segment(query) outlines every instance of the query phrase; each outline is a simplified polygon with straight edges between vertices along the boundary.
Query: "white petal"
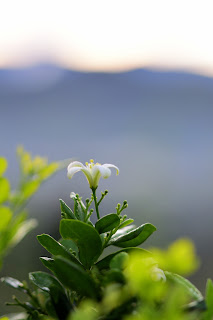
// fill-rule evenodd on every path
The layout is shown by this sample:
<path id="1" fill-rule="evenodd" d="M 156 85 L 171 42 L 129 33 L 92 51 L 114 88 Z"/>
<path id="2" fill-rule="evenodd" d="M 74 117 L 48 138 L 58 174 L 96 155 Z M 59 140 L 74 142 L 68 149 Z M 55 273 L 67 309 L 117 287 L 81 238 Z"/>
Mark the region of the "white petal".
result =
<path id="1" fill-rule="evenodd" d="M 116 173 L 118 176 L 119 172 L 119 168 L 116 166 L 112 164 L 104 164 L 101 166 L 108 168 L 115 168 L 116 169 Z"/>
<path id="2" fill-rule="evenodd" d="M 92 169 L 92 175 L 96 175 L 97 171 L 99 171 L 101 176 L 105 179 L 109 177 L 111 174 L 111 170 L 106 167 L 105 167 L 102 165 L 95 165 Z"/>
<path id="3" fill-rule="evenodd" d="M 90 185 L 91 188 L 93 184 L 93 179 L 89 169 L 88 170 L 85 166 L 84 168 L 81 168 L 81 170 L 85 175 Z"/>
<path id="4" fill-rule="evenodd" d="M 67 170 L 67 174 L 68 178 L 70 178 L 71 179 L 74 175 L 76 172 L 81 171 L 82 171 L 82 168 L 78 167 L 73 167 L 75 168 L 70 168 Z"/>
<path id="5" fill-rule="evenodd" d="M 70 169 L 74 167 L 81 167 L 81 168 L 85 167 L 81 162 L 77 161 L 74 161 L 70 163 L 67 169 L 69 172 L 69 168 Z"/>
<path id="6" fill-rule="evenodd" d="M 82 168 L 78 167 L 74 167 L 72 168 L 73 167 L 69 168 L 67 174 L 68 178 L 70 178 L 71 179 L 75 173 L 82 170 Z"/>

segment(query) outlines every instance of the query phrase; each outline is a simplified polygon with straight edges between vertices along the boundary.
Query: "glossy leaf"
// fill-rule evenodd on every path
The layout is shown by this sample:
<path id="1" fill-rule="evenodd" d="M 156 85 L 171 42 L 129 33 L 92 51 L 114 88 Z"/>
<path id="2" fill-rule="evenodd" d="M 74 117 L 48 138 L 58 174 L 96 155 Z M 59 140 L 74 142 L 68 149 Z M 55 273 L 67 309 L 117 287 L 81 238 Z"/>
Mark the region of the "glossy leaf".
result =
<path id="1" fill-rule="evenodd" d="M 201 293 L 190 281 L 183 277 L 177 274 L 166 271 L 164 273 L 167 279 L 172 282 L 178 285 L 179 285 L 186 290 L 187 294 L 193 299 L 199 300 L 203 299 L 203 297 Z"/>
<path id="2" fill-rule="evenodd" d="M 59 198 L 61 211 L 63 218 L 68 219 L 76 219 L 76 218 L 73 212 L 68 206 L 61 198 L 60 200 Z"/>
<path id="3" fill-rule="evenodd" d="M 0 231 L 3 231 L 8 225 L 11 220 L 12 216 L 12 213 L 9 207 L 2 207 L 4 206 L 0 207 Z"/>
<path id="4" fill-rule="evenodd" d="M 80 264 L 80 263 L 76 258 L 76 257 L 71 254 L 65 247 L 50 236 L 46 234 L 41 234 L 43 235 L 38 235 L 37 238 L 40 244 L 49 252 L 53 255 L 55 256 L 59 256 L 58 255 L 63 257 L 74 262 L 75 263 Z"/>
<path id="5" fill-rule="evenodd" d="M 111 254 L 110 254 L 96 263 L 95 265 L 97 266 L 99 270 L 108 269 L 109 269 L 110 263 L 113 258 L 117 255 L 122 252 L 130 253 L 135 252 L 137 253 L 138 252 L 148 255 L 151 255 L 151 253 L 145 249 L 132 247 L 127 247 L 129 248 L 125 248 Z"/>
<path id="6" fill-rule="evenodd" d="M 90 268 L 92 264 L 96 261 L 102 252 L 102 244 L 101 239 L 96 229 L 85 223 L 77 220 L 62 219 L 60 225 L 60 232 L 61 236 L 65 239 L 70 239 L 75 242 L 79 249 L 79 258 L 82 263 L 86 268 Z"/>
<path id="7" fill-rule="evenodd" d="M 109 243 L 109 245 L 114 245 L 120 247 L 132 247 L 137 246 L 143 243 L 156 229 L 152 224 L 146 223 L 139 227 L 133 230 L 132 230 L 124 235 L 119 236 L 117 239 L 112 239 Z"/>
<path id="8" fill-rule="evenodd" d="M 8 200 L 10 190 L 10 186 L 9 181 L 5 178 L 0 178 L 0 203 L 2 203 L 6 201 L 7 200 Z"/>
<path id="9" fill-rule="evenodd" d="M 2 176 L 6 170 L 7 168 L 7 160 L 5 158 L 1 157 L 0 158 L 0 176 Z"/>
<path id="10" fill-rule="evenodd" d="M 75 242 L 69 239 L 70 240 L 66 239 L 60 239 L 59 242 L 68 250 L 78 258 L 79 256 L 79 251 L 77 246 Z"/>
<path id="11" fill-rule="evenodd" d="M 57 279 L 56 279 L 51 275 L 47 273 L 43 272 L 33 272 L 29 274 L 29 279 L 38 287 L 42 290 L 49 293 L 53 304 L 55 308 L 56 313 L 61 320 L 66 318 L 71 310 L 71 306 L 65 293 L 64 289 L 58 281 Z"/>
<path id="12" fill-rule="evenodd" d="M 51 267 L 54 271 L 55 274 L 59 280 L 65 287 L 75 291 L 79 294 L 83 296 L 87 296 L 88 297 L 97 299 L 99 294 L 98 293 L 96 286 L 93 280 L 85 270 L 84 270 L 79 266 L 70 261 L 60 257 L 56 257 L 53 262 Z"/>
<path id="13" fill-rule="evenodd" d="M 134 220 L 129 218 L 130 219 L 127 219 L 120 224 L 119 229 L 121 229 L 125 227 L 134 222 Z"/>
<path id="14" fill-rule="evenodd" d="M 120 220 L 117 214 L 112 213 L 107 215 L 106 215 L 100 219 L 96 222 L 95 227 L 99 233 L 104 233 L 112 230 L 119 225 L 120 221 Z"/>

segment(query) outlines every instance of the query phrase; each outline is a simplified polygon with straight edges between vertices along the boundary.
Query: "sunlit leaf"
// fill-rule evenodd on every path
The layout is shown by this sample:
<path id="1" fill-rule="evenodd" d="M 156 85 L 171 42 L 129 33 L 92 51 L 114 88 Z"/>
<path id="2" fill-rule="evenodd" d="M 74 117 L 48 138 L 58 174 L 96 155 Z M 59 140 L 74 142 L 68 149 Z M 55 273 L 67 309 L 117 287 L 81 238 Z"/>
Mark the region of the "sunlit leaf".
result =
<path id="1" fill-rule="evenodd" d="M 9 207 L 2 207 L 4 206 L 0 207 L 0 231 L 4 230 L 8 225 L 11 220 L 12 216 L 12 212 Z"/>
<path id="2" fill-rule="evenodd" d="M 1 157 L 0 158 L 0 176 L 2 176 L 6 170 L 7 168 L 7 160 L 5 158 Z"/>
<path id="3" fill-rule="evenodd" d="M 9 181 L 5 178 L 0 178 L 0 203 L 2 203 L 6 201 L 7 200 L 8 200 L 10 190 L 10 186 Z"/>

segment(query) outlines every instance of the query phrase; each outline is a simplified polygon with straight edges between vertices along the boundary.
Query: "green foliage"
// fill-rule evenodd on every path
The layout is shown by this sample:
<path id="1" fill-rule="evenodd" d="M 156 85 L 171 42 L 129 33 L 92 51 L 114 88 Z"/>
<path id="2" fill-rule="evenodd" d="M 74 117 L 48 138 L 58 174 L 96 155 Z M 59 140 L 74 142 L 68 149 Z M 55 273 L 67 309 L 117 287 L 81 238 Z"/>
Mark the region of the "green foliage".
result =
<path id="1" fill-rule="evenodd" d="M 79 194 L 71 193 L 70 197 L 74 201 L 72 210 L 63 200 L 60 200 L 61 214 L 60 228 L 59 229 L 61 237 L 58 241 L 45 233 L 37 237 L 39 242 L 49 253 L 51 257 L 40 257 L 42 264 L 53 274 L 42 272 L 34 272 L 29 274 L 30 288 L 26 283 L 10 278 L 2 278 L 4 282 L 15 289 L 24 292 L 28 297 L 27 302 L 22 302 L 15 298 L 13 304 L 22 307 L 25 311 L 24 319 L 95 320 L 160 320 L 211 320 L 213 315 L 213 283 L 208 279 L 205 299 L 195 286 L 181 275 L 188 275 L 196 269 L 199 263 L 192 243 L 187 239 L 181 239 L 176 241 L 165 250 L 154 248 L 148 251 L 138 246 L 145 242 L 153 233 L 156 229 L 151 223 L 145 223 L 138 227 L 131 225 L 134 221 L 121 213 L 127 208 L 127 201 L 117 205 L 115 212 L 100 217 L 100 204 L 109 191 L 102 192 L 99 200 L 96 195 L 96 188 L 92 187 L 91 199 L 86 199 L 85 204 Z M 89 167 L 85 167 L 87 175 L 92 174 L 94 179 L 98 180 L 102 174 L 109 176 L 108 168 L 92 162 Z M 43 170 L 41 161 L 37 160 L 31 165 L 26 155 L 22 163 L 28 162 L 23 174 L 35 173 L 35 167 L 43 172 L 51 172 Z M 70 175 L 78 171 L 79 166 L 84 169 L 81 163 L 75 161 L 75 168 L 70 167 Z M 123 248 L 106 255 L 105 248 L 110 246 Z M 97 220 L 94 226 L 90 220 L 93 211 L 92 204 L 95 209 Z M 37 185 L 28 184 L 24 194 L 29 194 Z M 10 217 L 9 212 L 2 224 L 8 225 Z"/>
<path id="2" fill-rule="evenodd" d="M 27 214 L 24 208 L 34 193 L 36 192 L 43 182 L 62 167 L 57 163 L 48 163 L 46 158 L 36 157 L 32 158 L 30 154 L 23 149 L 23 147 L 17 147 L 17 153 L 20 169 L 20 180 L 16 190 L 11 191 L 10 184 L 7 178 L 2 175 L 4 175 L 8 165 L 6 159 L 1 157 L 0 160 L 0 267 L 6 254 L 25 237 L 25 235 L 33 229 L 37 224 L 35 219 L 27 219 Z"/>

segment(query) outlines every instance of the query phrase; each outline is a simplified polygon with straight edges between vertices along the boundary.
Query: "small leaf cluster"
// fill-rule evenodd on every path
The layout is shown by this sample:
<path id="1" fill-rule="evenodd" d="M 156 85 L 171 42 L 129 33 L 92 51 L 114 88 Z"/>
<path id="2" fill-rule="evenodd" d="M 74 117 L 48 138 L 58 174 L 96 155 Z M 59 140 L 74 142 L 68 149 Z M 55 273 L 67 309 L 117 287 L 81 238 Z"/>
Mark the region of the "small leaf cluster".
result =
<path id="1" fill-rule="evenodd" d="M 205 299 L 197 288 L 184 277 L 195 270 L 199 264 L 193 244 L 187 239 L 181 239 L 171 244 L 167 250 L 160 250 L 154 247 L 148 251 L 140 247 L 153 233 L 157 228 L 150 223 L 145 223 L 138 227 L 133 224 L 133 219 L 128 218 L 123 212 L 128 206 L 126 201 L 117 205 L 114 212 L 100 217 L 100 204 L 109 192 L 102 192 L 99 200 L 96 194 L 96 189 L 92 189 L 91 197 L 83 201 L 79 195 L 74 193 L 70 195 L 73 202 L 72 208 L 60 199 L 61 219 L 59 229 L 61 238 L 57 240 L 47 234 L 42 234 L 37 236 L 38 241 L 49 253 L 48 257 L 40 257 L 42 264 L 47 268 L 48 272 L 37 271 L 29 274 L 30 286 L 13 278 L 6 277 L 1 280 L 16 289 L 25 293 L 28 297 L 26 302 L 20 301 L 14 296 L 14 302 L 9 304 L 23 307 L 24 313 L 20 318 L 31 320 L 43 319 L 74 320 L 156 320 L 160 319 L 169 320 L 211 320 L 213 316 L 213 285 L 211 280 L 207 281 Z M 119 250 L 106 254 L 105 249 L 109 247 L 118 247 Z M 90 218 L 94 212 L 97 216 L 97 221 L 93 224 Z"/>
<path id="2" fill-rule="evenodd" d="M 44 181 L 55 173 L 60 168 L 59 163 L 51 163 L 49 164 L 46 158 L 37 157 L 33 158 L 21 146 L 17 148 L 17 153 L 20 169 L 20 180 L 16 190 L 11 190 L 10 182 L 4 175 L 8 165 L 6 158 L 0 157 L 0 269 L 3 262 L 3 259 L 10 249 L 20 242 L 27 233 L 37 225 L 36 220 L 34 219 L 27 219 L 27 212 L 25 209 L 26 204 L 32 196 L 39 188 Z"/>
<path id="3" fill-rule="evenodd" d="M 127 201 L 124 201 L 122 205 L 118 204 L 114 213 L 108 214 L 97 220 L 94 226 L 90 219 L 91 215 L 94 210 L 90 207 L 94 201 L 94 194 L 92 193 L 91 198 L 83 202 L 81 197 L 77 194 L 71 192 L 71 198 L 74 202 L 73 210 L 62 200 L 60 200 L 61 214 L 61 219 L 59 228 L 61 239 L 58 241 L 47 234 L 42 234 L 37 237 L 39 242 L 51 255 L 50 257 L 41 257 L 40 259 L 44 266 L 52 272 L 52 275 L 44 272 L 32 272 L 29 276 L 30 282 L 38 288 L 31 291 L 24 286 L 25 292 L 29 296 L 29 301 L 25 303 L 20 302 L 15 298 L 14 304 L 23 307 L 28 315 L 28 319 L 38 316 L 37 318 L 44 315 L 58 319 L 66 319 L 69 315 L 74 313 L 79 304 L 86 299 L 91 299 L 94 303 L 99 303 L 104 299 L 106 286 L 116 282 L 118 285 L 125 286 L 126 280 L 121 266 L 130 252 L 139 251 L 149 255 L 147 251 L 141 248 L 135 248 L 144 242 L 156 229 L 152 224 L 146 223 L 138 227 L 131 225 L 134 219 L 127 219 L 127 216 L 122 214 L 123 210 L 127 208 Z M 105 247 L 114 246 L 122 248 L 118 251 L 110 254 L 102 258 Z M 101 196 L 99 200 L 96 197 L 96 203 L 98 207 L 109 191 L 105 191 Z M 11 286 L 12 281 L 11 278 L 3 278 L 2 280 Z M 46 298 L 45 302 L 39 298 L 42 293 Z M 20 289 L 21 285 L 17 288 Z"/>

